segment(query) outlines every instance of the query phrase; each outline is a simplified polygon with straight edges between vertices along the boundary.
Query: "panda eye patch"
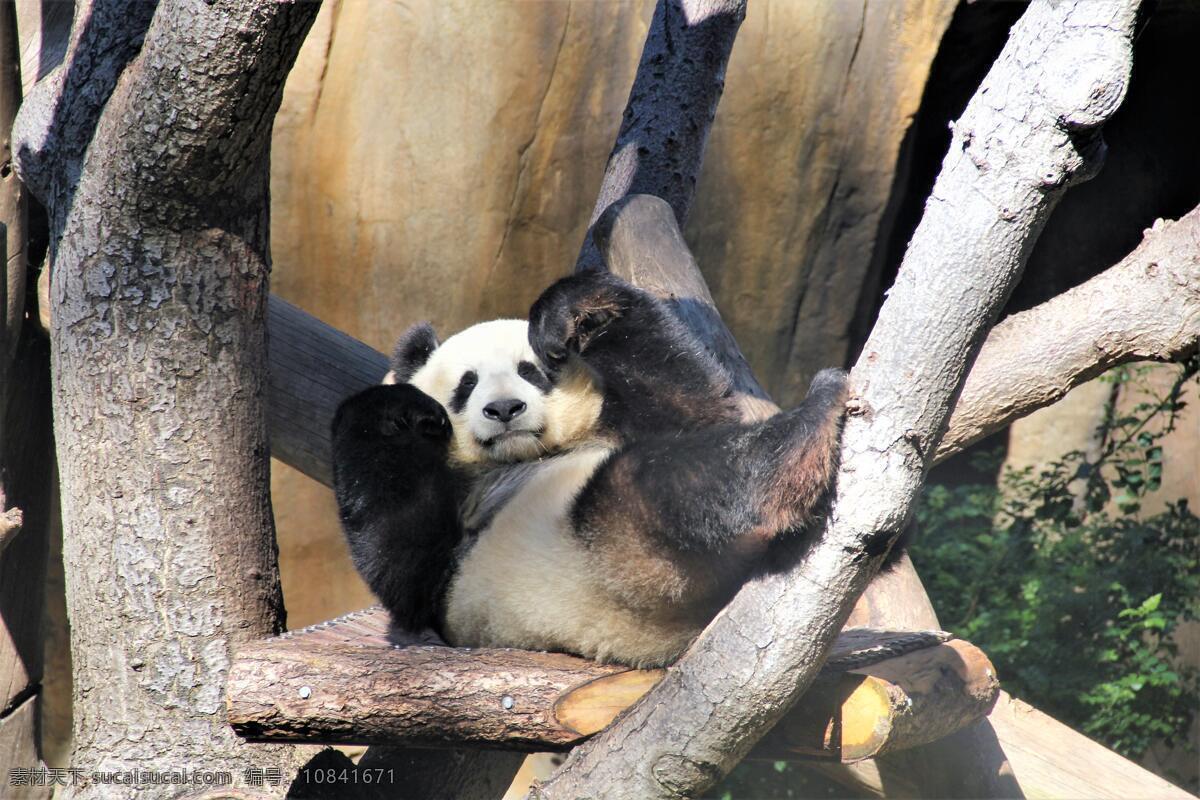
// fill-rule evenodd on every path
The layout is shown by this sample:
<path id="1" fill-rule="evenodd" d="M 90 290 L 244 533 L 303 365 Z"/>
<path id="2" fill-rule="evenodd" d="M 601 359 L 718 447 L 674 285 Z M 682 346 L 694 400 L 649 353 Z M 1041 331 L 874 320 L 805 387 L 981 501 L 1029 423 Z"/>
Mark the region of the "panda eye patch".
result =
<path id="1" fill-rule="evenodd" d="M 548 393 L 552 385 L 550 380 L 532 362 L 526 361 L 521 361 L 518 366 L 517 372 L 520 377 L 535 387 L 543 394 Z"/>
<path id="2" fill-rule="evenodd" d="M 450 399 L 450 409 L 456 413 L 460 413 L 465 407 L 468 400 L 473 390 L 478 382 L 478 374 L 473 370 L 469 370 L 463 374 Z"/>

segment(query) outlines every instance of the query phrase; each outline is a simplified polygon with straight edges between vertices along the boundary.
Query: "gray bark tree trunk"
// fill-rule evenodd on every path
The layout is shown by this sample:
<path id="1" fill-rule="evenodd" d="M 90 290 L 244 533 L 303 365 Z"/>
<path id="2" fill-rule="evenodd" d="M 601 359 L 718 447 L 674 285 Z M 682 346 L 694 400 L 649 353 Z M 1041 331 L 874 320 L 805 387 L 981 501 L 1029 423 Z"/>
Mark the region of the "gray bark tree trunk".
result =
<path id="1" fill-rule="evenodd" d="M 221 692 L 235 644 L 279 632 L 284 623 L 269 496 L 269 452 L 264 421 L 267 377 L 265 314 L 269 271 L 267 182 L 270 129 L 287 73 L 316 11 L 317 4 L 147 2 L 80 4 L 66 58 L 21 110 L 16 137 L 20 174 L 47 206 L 51 226 L 53 403 L 63 501 L 64 548 L 75 682 L 73 767 L 85 770 L 209 770 L 227 772 L 240 782 L 243 767 L 289 767 L 298 754 L 289 748 L 249 748 L 226 726 Z M 65 790 L 69 797 L 111 797 L 136 790 L 83 780 Z M 171 787 L 175 794 L 205 787 Z"/>
<path id="2" fill-rule="evenodd" d="M 1137 2 L 1034 2 L 1013 30 L 1007 45 L 954 129 L 950 150 L 895 283 L 852 375 L 856 407 L 846 426 L 836 497 L 826 527 L 794 568 L 748 583 L 653 690 L 610 728 L 572 753 L 562 768 L 531 795 L 540 798 L 664 798 L 693 796 L 726 774 L 807 688 L 859 596 L 904 525 L 974 357 L 1018 277 L 1034 241 L 1065 187 L 1094 173 L 1104 152 L 1098 129 L 1123 99 L 1128 79 Z"/>

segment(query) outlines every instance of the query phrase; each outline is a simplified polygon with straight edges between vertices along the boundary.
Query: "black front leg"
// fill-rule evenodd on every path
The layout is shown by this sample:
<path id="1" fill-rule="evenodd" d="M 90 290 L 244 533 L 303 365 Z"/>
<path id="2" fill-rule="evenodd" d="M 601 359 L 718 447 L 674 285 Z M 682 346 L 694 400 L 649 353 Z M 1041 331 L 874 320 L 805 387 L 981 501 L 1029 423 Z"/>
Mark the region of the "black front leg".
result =
<path id="1" fill-rule="evenodd" d="M 412 631 L 437 626 L 439 609 L 453 563 L 453 552 L 461 537 L 458 515 L 459 479 L 447 460 L 451 431 L 449 419 L 440 404 L 409 384 L 372 387 L 343 401 L 333 421 L 333 476 L 339 515 L 356 568 L 399 626 Z"/>
<path id="2" fill-rule="evenodd" d="M 587 273 L 563 279 L 550 286 L 532 306 L 529 317 L 531 346 L 553 376 L 563 369 L 572 355 L 580 357 L 601 380 L 605 401 L 601 423 L 627 437 L 651 433 L 680 432 L 738 420 L 740 416 L 732 399 L 728 374 L 663 302 L 608 273 Z"/>

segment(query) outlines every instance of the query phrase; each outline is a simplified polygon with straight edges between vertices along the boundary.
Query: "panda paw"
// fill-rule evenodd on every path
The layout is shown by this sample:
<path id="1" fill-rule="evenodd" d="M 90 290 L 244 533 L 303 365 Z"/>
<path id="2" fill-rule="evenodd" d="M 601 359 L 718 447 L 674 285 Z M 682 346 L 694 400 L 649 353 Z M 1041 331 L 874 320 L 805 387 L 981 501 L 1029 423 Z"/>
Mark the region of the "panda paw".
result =
<path id="1" fill-rule="evenodd" d="M 849 383 L 848 374 L 845 370 L 833 368 L 826 368 L 817 373 L 811 381 L 807 397 L 812 398 L 831 407 L 844 408 L 849 396 Z"/>
<path id="2" fill-rule="evenodd" d="M 438 402 L 410 384 L 396 384 L 371 387 L 345 400 L 336 413 L 333 425 L 334 440 L 348 436 L 384 440 L 406 435 L 415 435 L 431 441 L 441 443 L 449 441 L 451 433 L 450 421 L 444 409 Z"/>
<path id="3" fill-rule="evenodd" d="M 566 362 L 571 353 L 582 354 L 592 342 L 614 321 L 622 316 L 638 298 L 638 291 L 609 273 L 592 272 L 561 279 L 549 287 L 532 306 L 529 316 L 529 338 L 536 355 L 551 372 L 558 372 Z"/>

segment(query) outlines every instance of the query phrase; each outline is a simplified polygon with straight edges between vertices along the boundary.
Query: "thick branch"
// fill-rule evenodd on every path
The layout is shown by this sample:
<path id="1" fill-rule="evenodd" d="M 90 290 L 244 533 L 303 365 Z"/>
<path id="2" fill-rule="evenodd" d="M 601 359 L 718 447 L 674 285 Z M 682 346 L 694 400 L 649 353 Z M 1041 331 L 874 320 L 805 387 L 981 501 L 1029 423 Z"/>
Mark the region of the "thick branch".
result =
<path id="1" fill-rule="evenodd" d="M 644 193 L 661 197 L 669 202 L 681 226 L 685 220 L 693 198 L 707 138 L 724 85 L 725 70 L 738 28 L 745 16 L 746 0 L 658 0 L 617 139 L 609 160 L 590 223 L 594 224 L 607 207 L 627 194 Z M 575 269 L 597 269 L 605 267 L 589 229 Z"/>
<path id="2" fill-rule="evenodd" d="M 70 190 L 70 183 L 77 174 L 96 126 L 98 118 L 126 65 L 137 54 L 157 4 L 146 0 L 117 0 L 113 2 L 76 1 L 75 17 L 62 63 L 31 89 L 21 106 L 13 131 L 13 149 L 20 178 L 47 207 L 52 207 L 57 197 Z"/>
<path id="3" fill-rule="evenodd" d="M 337 405 L 351 394 L 381 381 L 387 370 L 387 358 L 369 346 L 335 329 L 276 296 L 271 296 L 268 305 L 268 323 L 270 386 L 268 421 L 272 455 L 325 485 L 332 484 L 330 427 Z"/>
<path id="4" fill-rule="evenodd" d="M 748 583 L 647 697 L 597 738 L 576 749 L 560 771 L 532 794 L 545 798 L 599 796 L 641 798 L 693 796 L 723 776 L 805 691 L 893 538 L 902 529 L 969 365 L 1020 273 L 1032 244 L 1066 184 L 1089 174 L 1102 150 L 1096 129 L 1120 103 L 1128 77 L 1136 3 L 1034 2 L 1013 30 L 1008 43 L 958 124 L 942 170 L 892 290 L 852 377 L 864 412 L 847 423 L 836 497 L 826 528 L 792 570 Z"/>
<path id="5" fill-rule="evenodd" d="M 249 645 L 240 651 L 229 676 L 226 701 L 229 721 L 239 734 L 255 741 L 318 741 L 334 744 L 381 743 L 445 748 L 459 746 L 535 750 L 565 750 L 603 728 L 661 679 L 662 670 L 636 670 L 593 662 L 566 655 L 515 650 L 463 650 L 437 646 L 391 647 L 386 613 L 378 607 L 308 629 Z M 761 758 L 817 757 L 852 762 L 910 748 L 959 729 L 986 714 L 999 690 L 990 662 L 976 647 L 939 632 L 890 632 L 859 629 L 842 633 L 822 673 L 819 690 L 805 699 L 755 752 Z"/>
<path id="6" fill-rule="evenodd" d="M 143 179 L 142 193 L 173 200 L 184 195 L 194 204 L 216 199 L 215 211 L 228 202 L 243 202 L 248 175 L 264 170 L 273 120 L 282 97 L 282 84 L 319 6 L 315 3 L 284 3 L 253 1 L 227 6 L 162 0 L 136 64 L 137 81 L 116 99 L 127 104 L 114 110 L 111 102 L 101 118 L 95 135 L 115 144 L 113 165 Z"/>
<path id="7" fill-rule="evenodd" d="M 1089 281 L 1030 310 L 1012 316 L 993 328 L 970 372 L 950 422 L 950 427 L 938 448 L 936 460 L 943 459 L 1041 407 L 1052 404 L 1076 386 L 1119 364 L 1137 360 L 1177 360 L 1196 350 L 1200 337 L 1200 207 L 1175 222 L 1159 221 L 1146 234 L 1141 244 L 1121 262 Z"/>

